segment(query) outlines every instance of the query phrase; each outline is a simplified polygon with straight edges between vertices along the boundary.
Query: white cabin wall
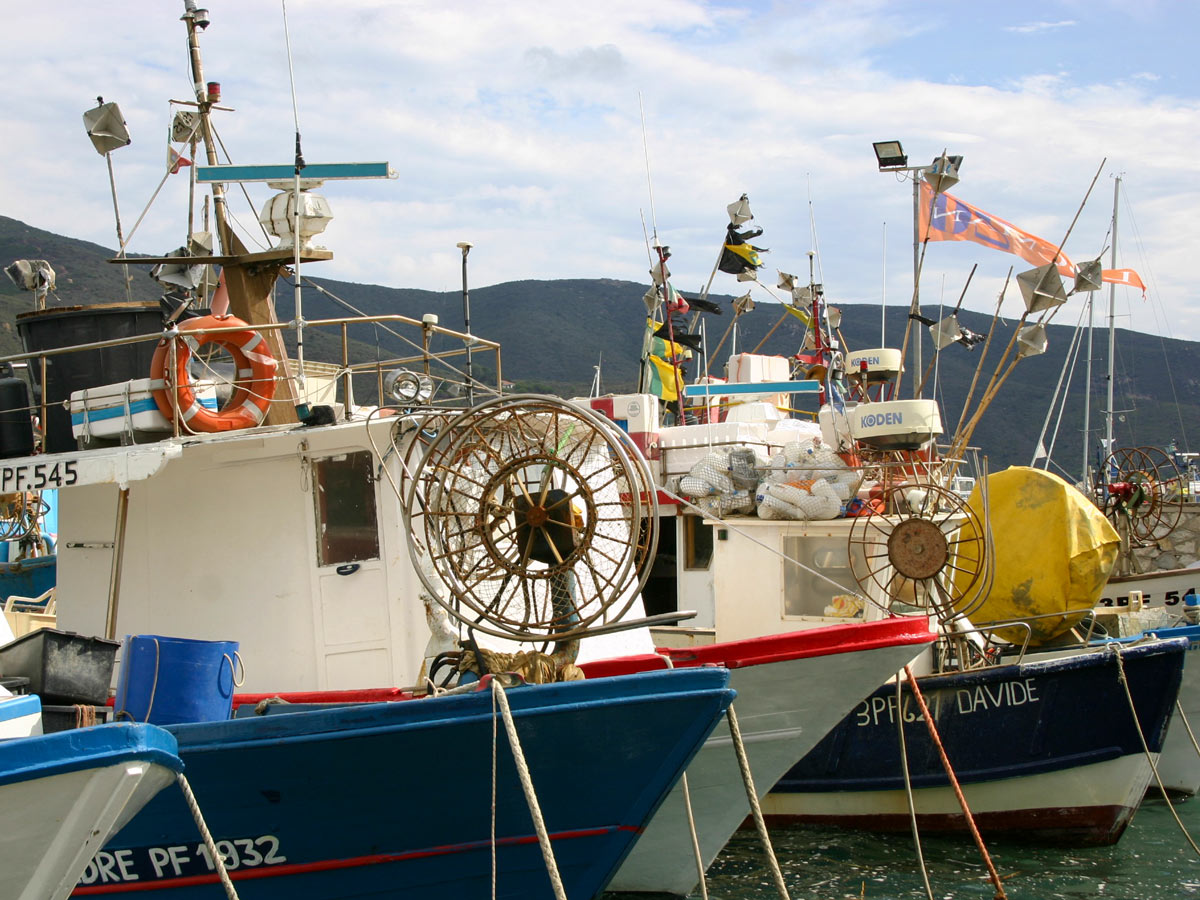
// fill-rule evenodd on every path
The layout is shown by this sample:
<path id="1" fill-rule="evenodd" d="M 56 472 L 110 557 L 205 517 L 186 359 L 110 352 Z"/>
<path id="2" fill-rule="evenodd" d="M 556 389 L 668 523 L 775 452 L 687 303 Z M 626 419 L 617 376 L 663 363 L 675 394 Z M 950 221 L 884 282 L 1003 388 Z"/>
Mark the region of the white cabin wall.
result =
<path id="1" fill-rule="evenodd" d="M 317 566 L 315 510 L 307 459 L 372 448 L 363 425 L 316 430 L 297 430 L 188 443 L 183 454 L 151 479 L 131 484 L 117 634 L 142 633 L 201 639 L 239 640 L 246 669 L 245 692 L 412 685 L 416 682 L 429 632 L 415 574 L 410 563 L 399 504 L 387 480 L 375 481 L 381 559 L 363 562 L 355 574 L 338 577 L 335 566 Z M 118 491 L 113 484 L 61 490 L 59 589 L 60 627 L 90 634 L 103 634 L 112 550 L 72 548 L 70 544 L 112 542 Z M 387 428 L 381 428 L 375 443 L 387 447 Z"/>

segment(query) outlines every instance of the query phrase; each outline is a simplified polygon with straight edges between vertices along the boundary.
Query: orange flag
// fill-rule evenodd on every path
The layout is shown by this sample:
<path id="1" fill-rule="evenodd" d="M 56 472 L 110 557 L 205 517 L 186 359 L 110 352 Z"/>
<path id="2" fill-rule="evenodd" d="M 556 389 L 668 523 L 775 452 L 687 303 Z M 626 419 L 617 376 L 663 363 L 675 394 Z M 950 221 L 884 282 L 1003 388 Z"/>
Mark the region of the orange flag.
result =
<path id="1" fill-rule="evenodd" d="M 944 240 L 973 242 L 1004 252 L 1015 254 L 1035 266 L 1042 266 L 1056 260 L 1059 272 L 1066 277 L 1075 277 L 1076 265 L 1052 243 L 1018 228 L 1013 224 L 944 193 L 935 196 L 928 183 L 922 183 L 920 209 L 920 234 L 922 240 L 939 241 Z M 1137 287 L 1145 294 L 1146 287 L 1134 269 L 1103 270 L 1102 280 L 1107 283 L 1122 284 Z"/>

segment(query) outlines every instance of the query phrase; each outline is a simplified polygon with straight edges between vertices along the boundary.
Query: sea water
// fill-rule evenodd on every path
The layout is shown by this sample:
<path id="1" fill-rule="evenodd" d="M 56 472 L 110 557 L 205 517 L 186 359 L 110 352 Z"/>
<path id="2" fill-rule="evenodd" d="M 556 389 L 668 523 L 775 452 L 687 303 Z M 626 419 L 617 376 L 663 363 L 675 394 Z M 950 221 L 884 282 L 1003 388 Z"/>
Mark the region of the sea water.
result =
<path id="1" fill-rule="evenodd" d="M 1200 860 L 1164 802 L 1147 800 L 1116 846 L 1067 848 L 993 839 L 985 842 L 1010 900 L 1156 900 L 1160 898 L 1200 897 Z M 773 828 L 771 837 L 792 900 L 915 900 L 926 896 L 911 834 L 882 835 L 828 828 Z M 970 836 L 936 837 L 931 835 L 921 838 L 926 867 L 934 898 L 991 898 L 996 895 L 984 864 Z M 766 900 L 779 897 L 755 830 L 740 830 L 707 873 L 710 900 Z M 1175 810 L 1193 840 L 1200 844 L 1200 798 L 1175 805 Z M 635 895 L 608 894 L 608 900 L 621 900 Z"/>

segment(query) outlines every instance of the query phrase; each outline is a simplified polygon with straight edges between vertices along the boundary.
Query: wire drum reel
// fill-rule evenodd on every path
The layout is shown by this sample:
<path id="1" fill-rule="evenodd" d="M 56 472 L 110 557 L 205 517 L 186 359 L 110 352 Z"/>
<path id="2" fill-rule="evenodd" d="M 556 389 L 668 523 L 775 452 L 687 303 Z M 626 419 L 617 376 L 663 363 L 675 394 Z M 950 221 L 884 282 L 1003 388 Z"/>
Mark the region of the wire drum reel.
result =
<path id="1" fill-rule="evenodd" d="M 648 576 L 657 540 L 657 504 L 654 484 L 645 460 L 622 431 L 598 415 L 555 398 L 536 395 L 511 395 L 476 406 L 440 426 L 404 484 L 402 504 L 412 557 L 427 562 L 416 567 L 429 594 L 463 625 L 496 637 L 524 641 L 566 640 L 625 616 Z"/>
<path id="2" fill-rule="evenodd" d="M 986 572 L 986 535 L 980 516 L 955 493 L 936 484 L 910 483 L 890 487 L 882 493 L 883 513 L 874 509 L 853 519 L 848 539 L 850 567 L 859 585 L 868 596 L 881 601 L 891 613 L 915 615 L 935 614 L 943 621 L 957 614 L 968 615 L 985 599 L 983 591 L 972 592 Z"/>
<path id="3" fill-rule="evenodd" d="M 1094 497 L 1102 511 L 1119 533 L 1125 532 L 1135 545 L 1144 545 L 1164 538 L 1177 527 L 1182 511 L 1185 484 L 1178 467 L 1166 453 L 1155 447 L 1120 448 L 1107 457 L 1101 467 Z"/>

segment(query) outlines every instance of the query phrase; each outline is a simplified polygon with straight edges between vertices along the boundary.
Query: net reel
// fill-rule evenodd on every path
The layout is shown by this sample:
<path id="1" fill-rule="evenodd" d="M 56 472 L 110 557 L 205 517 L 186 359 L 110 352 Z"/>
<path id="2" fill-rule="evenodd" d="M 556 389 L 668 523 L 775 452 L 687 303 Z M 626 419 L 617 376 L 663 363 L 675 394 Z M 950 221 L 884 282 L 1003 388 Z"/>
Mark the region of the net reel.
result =
<path id="1" fill-rule="evenodd" d="M 1135 545 L 1145 545 L 1166 537 L 1177 527 L 1182 511 L 1185 485 L 1181 473 L 1172 459 L 1160 449 L 1148 446 L 1119 449 L 1110 454 L 1101 466 L 1095 491 L 1096 502 L 1117 531 Z"/>
<path id="2" fill-rule="evenodd" d="M 450 615 L 471 629 L 509 640 L 541 642 L 570 640 L 624 617 L 645 583 L 657 541 L 657 499 L 652 476 L 644 459 L 624 433 L 600 416 L 555 398 L 536 395 L 511 395 L 479 405 L 422 433 L 423 454 L 404 480 L 402 504 L 411 552 L 426 590 Z"/>
<path id="3" fill-rule="evenodd" d="M 973 591 L 986 571 L 986 543 L 984 526 L 978 514 L 954 492 L 933 483 L 908 483 L 888 487 L 881 493 L 882 511 L 874 509 L 853 519 L 848 540 L 850 568 L 863 592 L 880 601 L 891 613 L 903 615 L 937 615 L 943 622 L 956 615 L 969 615 L 983 600 L 983 591 Z"/>

